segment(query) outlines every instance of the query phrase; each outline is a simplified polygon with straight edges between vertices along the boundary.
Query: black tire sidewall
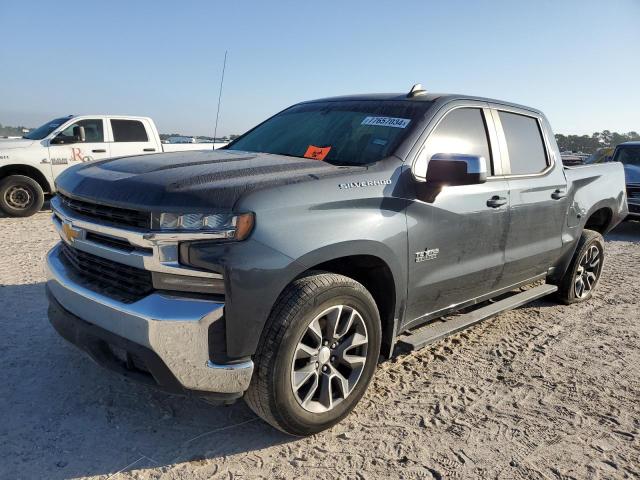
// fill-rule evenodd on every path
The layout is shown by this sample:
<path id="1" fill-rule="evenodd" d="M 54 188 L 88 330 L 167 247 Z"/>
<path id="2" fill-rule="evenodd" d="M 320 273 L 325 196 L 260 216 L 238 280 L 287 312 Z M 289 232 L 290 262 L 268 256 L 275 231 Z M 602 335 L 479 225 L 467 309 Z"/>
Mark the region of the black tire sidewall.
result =
<path id="1" fill-rule="evenodd" d="M 300 310 L 282 338 L 273 365 L 273 375 L 272 379 L 273 397 L 277 406 L 276 412 L 280 423 L 286 425 L 286 429 L 304 435 L 318 432 L 336 424 L 350 412 L 365 392 L 375 372 L 380 349 L 381 331 L 378 311 L 372 299 L 356 289 L 344 286 L 330 288 L 318 293 L 313 304 L 307 304 Z M 298 404 L 291 387 L 291 368 L 294 351 L 312 319 L 326 309 L 337 304 L 347 305 L 356 309 L 361 315 L 366 325 L 369 342 L 365 367 L 356 386 L 347 398 L 328 412 L 312 413 L 305 410 Z"/>
<path id="2" fill-rule="evenodd" d="M 13 175 L 0 180 L 0 209 L 9 216 L 18 217 L 27 217 L 33 215 L 41 209 L 44 202 L 44 193 L 41 187 L 36 181 L 29 177 L 21 175 Z M 29 206 L 23 209 L 14 208 L 6 202 L 6 194 L 8 190 L 15 186 L 21 186 L 29 190 L 33 199 Z"/>

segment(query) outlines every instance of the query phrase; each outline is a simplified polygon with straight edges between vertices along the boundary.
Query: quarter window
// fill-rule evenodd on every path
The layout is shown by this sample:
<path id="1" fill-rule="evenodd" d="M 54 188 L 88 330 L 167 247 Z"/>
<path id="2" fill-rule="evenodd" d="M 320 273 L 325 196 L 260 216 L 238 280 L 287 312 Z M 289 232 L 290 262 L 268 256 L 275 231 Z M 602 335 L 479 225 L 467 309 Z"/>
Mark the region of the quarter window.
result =
<path id="1" fill-rule="evenodd" d="M 475 155 L 484 157 L 489 167 L 491 157 L 484 116 L 480 108 L 458 108 L 447 114 L 444 118 L 430 134 L 415 164 L 415 173 L 417 177 L 425 178 L 429 160 L 434 155 L 439 153 Z"/>
<path id="2" fill-rule="evenodd" d="M 133 120 L 114 120 L 110 120 L 115 142 L 147 142 L 148 138 L 145 127 L 142 122 Z"/>
<path id="3" fill-rule="evenodd" d="M 548 164 L 541 132 L 537 119 L 532 117 L 503 111 L 499 111 L 499 115 L 506 140 L 509 157 L 511 174 L 533 174 L 538 173 L 546 169 Z"/>

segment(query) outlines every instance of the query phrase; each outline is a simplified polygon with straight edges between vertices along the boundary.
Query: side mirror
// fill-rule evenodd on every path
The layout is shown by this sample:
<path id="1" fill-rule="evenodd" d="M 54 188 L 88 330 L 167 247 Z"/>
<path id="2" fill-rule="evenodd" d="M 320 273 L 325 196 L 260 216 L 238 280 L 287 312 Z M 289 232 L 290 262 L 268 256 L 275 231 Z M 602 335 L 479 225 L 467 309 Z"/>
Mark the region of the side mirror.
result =
<path id="1" fill-rule="evenodd" d="M 487 178 L 487 167 L 485 158 L 481 156 L 462 154 L 453 154 L 437 153 L 432 156 L 428 164 L 426 176 L 426 182 L 432 185 L 443 186 L 468 185 L 485 183 Z"/>
<path id="2" fill-rule="evenodd" d="M 83 126 L 81 126 L 77 125 L 73 127 L 73 135 L 75 142 L 84 143 L 86 140 L 85 130 Z"/>

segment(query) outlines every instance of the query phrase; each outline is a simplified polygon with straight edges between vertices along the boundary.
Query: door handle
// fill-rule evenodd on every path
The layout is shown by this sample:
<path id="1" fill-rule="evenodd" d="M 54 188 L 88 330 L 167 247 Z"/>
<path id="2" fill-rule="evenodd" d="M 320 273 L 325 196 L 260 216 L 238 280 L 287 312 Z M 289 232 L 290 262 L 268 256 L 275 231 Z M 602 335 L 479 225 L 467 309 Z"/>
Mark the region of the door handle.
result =
<path id="1" fill-rule="evenodd" d="M 94 153 L 106 153 L 106 149 L 95 149 L 91 151 Z"/>
<path id="2" fill-rule="evenodd" d="M 561 189 L 556 189 L 551 195 L 552 199 L 557 200 L 564 198 L 567 194 L 566 191 L 560 190 Z"/>
<path id="3" fill-rule="evenodd" d="M 507 203 L 507 199 L 505 197 L 501 197 L 496 195 L 492 197 L 486 202 L 486 203 L 488 207 L 494 208 L 498 208 L 506 204 Z"/>
<path id="4" fill-rule="evenodd" d="M 157 150 L 154 148 L 144 148 L 143 151 L 146 152 L 154 152 Z"/>

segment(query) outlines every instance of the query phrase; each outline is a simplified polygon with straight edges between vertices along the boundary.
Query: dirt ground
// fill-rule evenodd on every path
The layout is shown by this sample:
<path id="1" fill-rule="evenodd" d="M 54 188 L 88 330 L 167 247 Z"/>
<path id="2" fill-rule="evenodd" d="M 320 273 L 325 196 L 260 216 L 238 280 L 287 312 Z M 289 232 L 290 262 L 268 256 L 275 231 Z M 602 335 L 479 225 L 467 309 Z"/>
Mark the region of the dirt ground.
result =
<path id="1" fill-rule="evenodd" d="M 0 218 L 0 366 L 0 479 L 116 478 L 120 479 L 255 478 L 532 478 L 536 479 L 639 478 L 640 472 L 640 223 L 625 223 L 607 238 L 607 263 L 596 296 L 586 304 L 565 307 L 546 300 L 506 313 L 433 346 L 382 364 L 371 387 L 354 413 L 330 431 L 303 440 L 287 437 L 258 420 L 242 402 L 229 407 L 211 407 L 201 401 L 170 396 L 126 381 L 92 363 L 88 358 L 59 338 L 47 321 L 44 291 L 43 256 L 57 240 L 47 211 L 27 219 Z"/>

